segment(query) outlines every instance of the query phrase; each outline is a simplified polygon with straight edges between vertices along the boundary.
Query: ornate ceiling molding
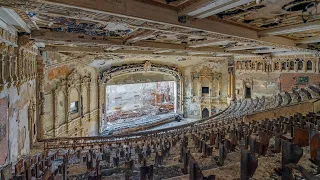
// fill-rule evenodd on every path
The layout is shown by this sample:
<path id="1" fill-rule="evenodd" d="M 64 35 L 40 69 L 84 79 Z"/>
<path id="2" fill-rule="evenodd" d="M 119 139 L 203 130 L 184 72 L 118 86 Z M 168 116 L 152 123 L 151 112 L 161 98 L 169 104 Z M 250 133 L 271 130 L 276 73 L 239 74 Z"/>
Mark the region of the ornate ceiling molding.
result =
<path id="1" fill-rule="evenodd" d="M 155 72 L 169 74 L 175 77 L 176 81 L 180 81 L 182 76 L 181 73 L 178 68 L 171 66 L 164 65 L 151 63 L 150 61 L 146 61 L 145 63 L 138 63 L 128 64 L 120 66 L 114 66 L 110 69 L 102 73 L 102 75 L 100 78 L 101 81 L 105 83 L 112 78 L 126 74 L 138 72 Z"/>

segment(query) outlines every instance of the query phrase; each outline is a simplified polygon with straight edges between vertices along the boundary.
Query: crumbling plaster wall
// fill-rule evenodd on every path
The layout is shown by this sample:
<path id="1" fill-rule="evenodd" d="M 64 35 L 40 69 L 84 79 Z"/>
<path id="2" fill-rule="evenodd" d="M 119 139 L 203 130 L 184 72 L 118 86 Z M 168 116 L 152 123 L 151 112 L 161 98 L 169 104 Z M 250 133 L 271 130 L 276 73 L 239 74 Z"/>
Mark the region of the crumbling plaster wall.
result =
<path id="1" fill-rule="evenodd" d="M 251 97 L 253 98 L 258 97 L 275 95 L 280 92 L 280 73 L 276 73 L 256 72 L 244 72 L 236 71 L 235 75 L 236 83 L 235 88 L 236 86 L 236 90 L 235 94 L 237 99 L 244 99 L 245 87 L 246 86 L 251 88 Z"/>
<path id="2" fill-rule="evenodd" d="M 275 95 L 281 92 L 289 92 L 295 89 L 305 87 L 311 85 L 320 85 L 320 74 L 316 73 L 305 73 L 273 72 L 268 73 L 266 72 L 253 72 L 237 71 L 235 76 L 236 80 L 236 90 L 235 94 L 237 99 L 243 99 L 245 91 L 245 86 L 251 87 L 251 98 L 266 96 L 270 96 Z M 300 77 L 307 77 L 308 81 L 302 84 L 298 83 L 296 79 Z"/>
<path id="3" fill-rule="evenodd" d="M 54 67 L 51 66 L 45 70 L 45 82 L 44 89 L 45 93 L 44 97 L 45 101 L 45 114 L 42 125 L 44 129 L 43 136 L 45 138 L 50 138 L 58 136 L 81 136 L 96 135 L 98 127 L 98 101 L 97 92 L 98 88 L 97 83 L 97 74 L 94 68 L 77 63 L 64 64 L 63 63 Z M 67 94 L 60 91 L 58 91 L 57 98 L 57 111 L 56 122 L 54 125 L 54 113 L 55 103 L 54 92 L 57 87 L 57 83 L 66 78 L 75 70 L 82 77 L 90 75 L 91 81 L 89 88 L 82 86 L 82 92 L 80 92 L 74 88 L 71 88 L 69 97 L 71 102 L 75 101 L 79 101 L 79 110 L 81 106 L 79 94 L 82 95 L 83 101 L 83 117 L 80 113 L 72 115 L 69 118 L 67 109 L 71 106 L 66 102 Z M 43 58 L 47 65 L 48 64 L 64 61 L 66 60 L 64 55 L 54 52 L 48 52 L 43 52 Z M 65 126 L 68 118 L 72 120 L 69 120 L 68 126 Z M 58 128 L 60 128 L 58 132 L 53 131 Z M 88 90 L 90 93 L 88 98 Z"/>
<path id="4" fill-rule="evenodd" d="M 228 82 L 228 69 L 228 60 L 226 59 L 224 60 L 217 61 L 211 62 L 209 61 L 201 64 L 190 66 L 185 68 L 183 73 L 185 82 L 184 84 L 185 86 L 185 115 L 188 117 L 197 118 L 201 118 L 201 109 L 205 107 L 206 106 L 201 105 L 201 102 L 192 100 L 193 97 L 192 92 L 192 72 L 196 72 L 198 73 L 205 67 L 209 67 L 212 71 L 212 73 L 220 73 L 223 75 L 221 76 L 222 80 L 221 95 L 220 102 L 211 105 L 221 110 L 227 107 L 226 100 L 227 102 L 227 96 Z"/>
<path id="5" fill-rule="evenodd" d="M 0 93 L 0 99 L 7 98 L 9 103 L 8 115 L 9 123 L 9 153 L 8 157 L 7 162 L 14 162 L 20 157 L 28 154 L 30 150 L 30 146 L 28 120 L 28 108 L 31 101 L 35 102 L 35 80 L 31 80 L 21 84 L 18 88 L 12 85 L 11 87 L 6 86 Z"/>

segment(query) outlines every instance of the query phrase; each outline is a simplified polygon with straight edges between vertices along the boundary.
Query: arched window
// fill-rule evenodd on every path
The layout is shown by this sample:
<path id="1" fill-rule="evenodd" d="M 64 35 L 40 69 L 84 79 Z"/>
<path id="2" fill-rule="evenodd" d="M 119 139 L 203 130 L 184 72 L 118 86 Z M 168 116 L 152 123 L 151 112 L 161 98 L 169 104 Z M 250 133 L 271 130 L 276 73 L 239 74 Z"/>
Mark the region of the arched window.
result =
<path id="1" fill-rule="evenodd" d="M 281 70 L 286 70 L 287 68 L 287 62 L 284 62 L 283 61 Z"/>
<path id="2" fill-rule="evenodd" d="M 246 62 L 246 70 L 249 70 L 250 66 L 250 62 Z"/>
<path id="3" fill-rule="evenodd" d="M 246 63 L 244 62 L 242 62 L 242 69 L 246 69 Z"/>
<path id="4" fill-rule="evenodd" d="M 279 62 L 276 62 L 275 65 L 274 70 L 279 70 Z"/>
<path id="5" fill-rule="evenodd" d="M 255 70 L 255 64 L 257 63 L 253 62 L 252 63 L 252 70 Z"/>
<path id="6" fill-rule="evenodd" d="M 312 62 L 313 61 L 309 60 L 307 62 L 307 70 L 310 71 L 312 70 Z"/>
<path id="7" fill-rule="evenodd" d="M 290 61 L 289 68 L 289 70 L 294 70 L 294 62 L 292 61 Z"/>
<path id="8" fill-rule="evenodd" d="M 262 63 L 260 62 L 257 63 L 257 68 L 258 70 L 262 70 Z"/>
<path id="9" fill-rule="evenodd" d="M 298 62 L 298 70 L 303 70 L 303 62 L 304 61 L 300 60 Z"/>
<path id="10" fill-rule="evenodd" d="M 240 70 L 241 68 L 241 62 L 239 61 L 237 61 L 237 69 Z"/>

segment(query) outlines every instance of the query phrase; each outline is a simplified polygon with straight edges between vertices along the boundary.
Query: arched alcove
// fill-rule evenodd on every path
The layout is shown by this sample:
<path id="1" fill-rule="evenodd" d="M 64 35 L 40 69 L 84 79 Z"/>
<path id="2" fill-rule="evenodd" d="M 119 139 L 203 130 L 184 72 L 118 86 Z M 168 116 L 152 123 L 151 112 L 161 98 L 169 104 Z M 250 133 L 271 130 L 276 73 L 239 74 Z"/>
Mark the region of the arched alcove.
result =
<path id="1" fill-rule="evenodd" d="M 202 111 L 202 118 L 206 118 L 209 117 L 209 110 L 206 108 L 205 107 Z"/>

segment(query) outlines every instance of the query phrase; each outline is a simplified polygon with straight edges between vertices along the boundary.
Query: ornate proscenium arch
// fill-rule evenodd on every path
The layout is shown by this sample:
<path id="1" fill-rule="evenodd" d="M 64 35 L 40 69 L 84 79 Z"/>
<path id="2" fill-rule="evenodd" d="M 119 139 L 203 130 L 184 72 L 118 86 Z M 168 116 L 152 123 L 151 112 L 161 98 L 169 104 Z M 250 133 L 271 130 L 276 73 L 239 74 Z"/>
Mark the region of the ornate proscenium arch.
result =
<path id="1" fill-rule="evenodd" d="M 181 73 L 178 68 L 171 66 L 151 63 L 150 61 L 146 61 L 145 63 L 138 63 L 128 64 L 120 66 L 114 66 L 110 69 L 102 73 L 99 78 L 99 98 L 100 120 L 102 120 L 103 115 L 105 111 L 105 90 L 107 82 L 111 79 L 119 76 L 132 73 L 145 72 L 153 72 L 172 75 L 175 78 L 177 90 L 177 99 L 176 103 L 177 113 L 182 114 L 183 114 L 183 81 Z"/>

